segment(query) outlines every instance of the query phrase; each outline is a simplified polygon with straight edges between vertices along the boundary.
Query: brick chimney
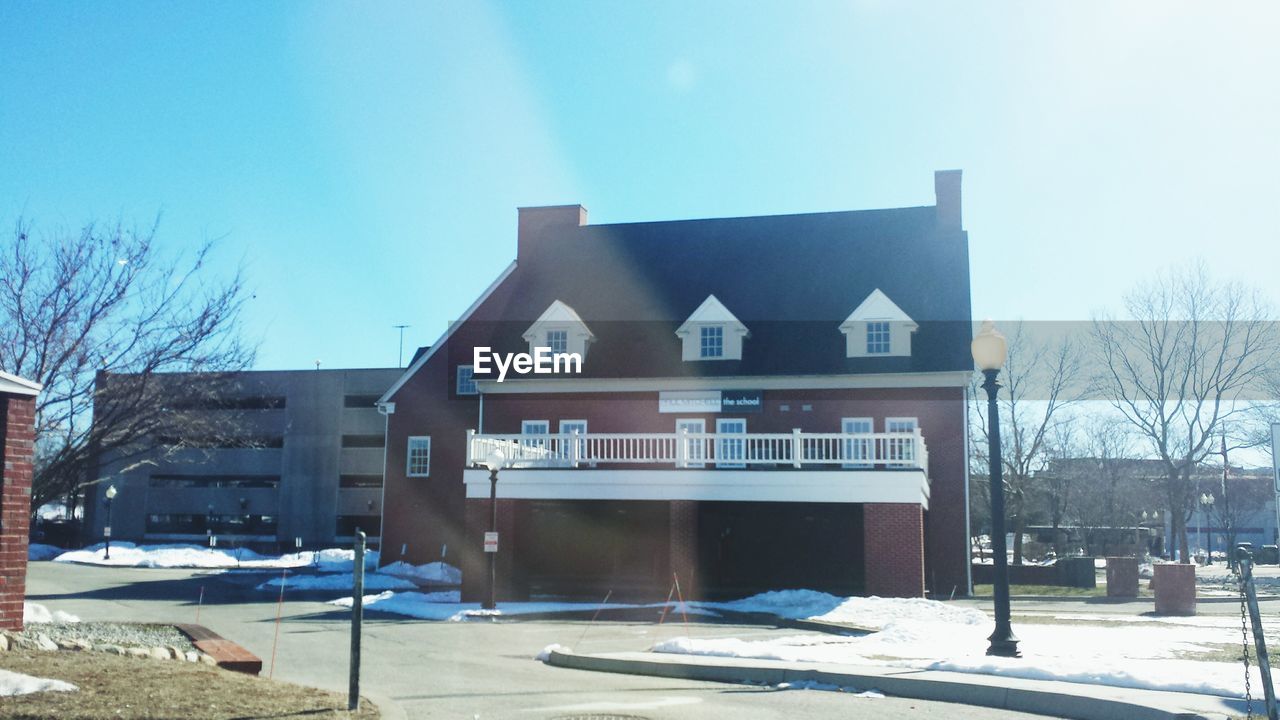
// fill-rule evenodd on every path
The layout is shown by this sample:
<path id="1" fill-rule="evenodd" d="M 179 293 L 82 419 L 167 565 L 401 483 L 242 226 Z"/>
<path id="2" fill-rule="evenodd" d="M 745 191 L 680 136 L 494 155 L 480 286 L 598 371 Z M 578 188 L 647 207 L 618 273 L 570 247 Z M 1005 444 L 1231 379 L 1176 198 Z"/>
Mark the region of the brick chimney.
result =
<path id="1" fill-rule="evenodd" d="M 580 204 L 518 208 L 518 241 L 517 258 L 524 257 L 537 236 L 546 232 L 564 228 L 579 227 L 587 224 L 587 210 Z"/>
<path id="2" fill-rule="evenodd" d="M 935 171 L 936 219 L 937 226 L 941 229 L 963 231 L 961 206 L 961 183 L 962 169 Z"/>

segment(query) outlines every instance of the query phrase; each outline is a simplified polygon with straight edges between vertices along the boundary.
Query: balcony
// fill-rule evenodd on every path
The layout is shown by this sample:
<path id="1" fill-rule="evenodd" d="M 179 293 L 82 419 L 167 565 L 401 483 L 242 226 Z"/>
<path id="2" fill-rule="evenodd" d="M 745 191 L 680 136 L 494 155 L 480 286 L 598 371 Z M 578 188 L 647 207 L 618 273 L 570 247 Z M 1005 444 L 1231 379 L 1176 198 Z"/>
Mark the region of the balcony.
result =
<path id="1" fill-rule="evenodd" d="M 481 434 L 468 431 L 465 479 L 468 498 L 488 497 L 488 472 L 481 468 L 499 450 L 503 457 L 498 497 L 524 499 L 724 500 L 830 502 L 910 502 L 928 506 L 928 453 L 922 433 L 808 433 L 797 430 L 790 433 L 690 433 Z"/>

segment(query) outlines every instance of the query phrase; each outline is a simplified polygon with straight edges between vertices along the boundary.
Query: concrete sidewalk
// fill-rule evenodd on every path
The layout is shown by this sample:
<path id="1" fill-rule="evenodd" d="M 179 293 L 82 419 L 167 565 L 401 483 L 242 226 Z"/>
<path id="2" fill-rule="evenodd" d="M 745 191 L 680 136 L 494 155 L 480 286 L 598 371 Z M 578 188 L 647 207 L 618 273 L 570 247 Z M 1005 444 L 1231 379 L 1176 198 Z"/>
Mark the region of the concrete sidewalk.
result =
<path id="1" fill-rule="evenodd" d="M 989 675 L 870 666 L 772 661 L 641 652 L 626 652 L 583 655 L 553 650 L 548 657 L 549 665 L 583 670 L 695 680 L 776 685 L 785 682 L 809 681 L 862 690 L 876 689 L 891 696 L 961 704 L 1083 720 L 1219 720 L 1244 715 L 1247 707 L 1243 700 L 1196 694 L 1132 689 L 1080 683 L 1020 679 Z M 1261 700 L 1256 700 L 1255 714 L 1261 709 Z"/>

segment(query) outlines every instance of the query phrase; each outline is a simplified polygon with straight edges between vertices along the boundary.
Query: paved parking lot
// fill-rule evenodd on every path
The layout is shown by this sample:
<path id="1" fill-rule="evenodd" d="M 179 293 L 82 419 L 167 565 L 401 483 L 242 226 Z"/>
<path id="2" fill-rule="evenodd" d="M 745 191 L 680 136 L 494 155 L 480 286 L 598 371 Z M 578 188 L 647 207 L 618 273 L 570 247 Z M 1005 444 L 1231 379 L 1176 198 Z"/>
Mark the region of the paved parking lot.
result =
<path id="1" fill-rule="evenodd" d="M 371 613 L 365 619 L 363 691 L 381 705 L 389 718 L 552 718 L 606 713 L 644 718 L 687 718 L 730 717 L 740 720 L 786 717 L 801 718 L 855 717 L 878 718 L 928 717 L 1013 719 L 1037 716 L 895 698 L 865 699 L 833 692 L 797 691 L 575 671 L 546 666 L 532 659 L 546 645 L 557 642 L 579 651 L 644 650 L 660 639 L 687 634 L 697 637 L 797 634 L 792 630 L 692 622 L 687 628 L 677 619 L 660 626 L 652 619 L 641 617 L 592 623 L 581 619 L 490 622 L 427 622 Z M 106 568 L 43 562 L 30 564 L 27 599 L 92 620 L 194 622 L 197 598 L 205 590 L 199 621 L 264 658 L 264 675 L 270 668 L 277 607 L 275 595 L 251 589 L 270 575 L 181 570 Z M 323 595 L 304 599 L 286 594 L 275 661 L 275 678 L 345 692 L 348 674 L 349 613 L 323 603 Z"/>

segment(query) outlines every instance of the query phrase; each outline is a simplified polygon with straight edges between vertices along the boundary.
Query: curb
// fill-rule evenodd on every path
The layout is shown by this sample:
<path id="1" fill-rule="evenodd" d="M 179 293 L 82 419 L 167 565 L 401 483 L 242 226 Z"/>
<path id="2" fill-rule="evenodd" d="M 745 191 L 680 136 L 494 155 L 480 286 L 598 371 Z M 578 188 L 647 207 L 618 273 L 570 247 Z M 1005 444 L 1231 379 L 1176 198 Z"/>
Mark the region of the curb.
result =
<path id="1" fill-rule="evenodd" d="M 173 626 L 188 637 L 199 651 L 212 657 L 220 668 L 256 676 L 260 674 L 262 667 L 262 660 L 240 645 L 224 638 L 203 625 L 180 623 Z"/>
<path id="2" fill-rule="evenodd" d="M 1047 681 L 892 668 L 852 668 L 827 664 L 797 664 L 768 661 L 750 661 L 680 656 L 680 660 L 657 659 L 652 653 L 628 653 L 581 655 L 556 650 L 550 653 L 546 664 L 571 669 L 741 684 L 747 683 L 775 685 L 785 682 L 810 681 L 844 687 L 879 690 L 890 696 L 940 702 L 955 703 L 1080 720 L 1224 720 L 1237 713 L 1231 699 L 1183 693 L 1138 690 L 1055 681 Z"/>

